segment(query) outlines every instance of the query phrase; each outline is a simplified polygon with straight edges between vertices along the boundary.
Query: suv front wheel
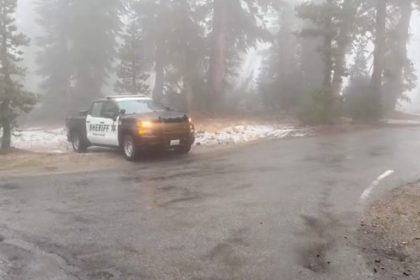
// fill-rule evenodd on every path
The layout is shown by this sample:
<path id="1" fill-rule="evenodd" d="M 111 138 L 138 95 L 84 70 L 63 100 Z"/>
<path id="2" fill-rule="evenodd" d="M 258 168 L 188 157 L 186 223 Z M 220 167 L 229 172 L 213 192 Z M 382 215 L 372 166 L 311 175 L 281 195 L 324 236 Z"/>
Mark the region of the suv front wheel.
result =
<path id="1" fill-rule="evenodd" d="M 138 153 L 138 150 L 135 144 L 135 142 L 132 136 L 128 134 L 126 135 L 125 135 L 123 139 L 123 143 L 122 148 L 124 156 L 127 160 L 131 161 L 135 161 L 137 157 Z"/>
<path id="2" fill-rule="evenodd" d="M 180 146 L 176 148 L 175 149 L 176 153 L 181 154 L 188 154 L 191 150 L 191 146 L 193 145 L 184 145 Z"/>

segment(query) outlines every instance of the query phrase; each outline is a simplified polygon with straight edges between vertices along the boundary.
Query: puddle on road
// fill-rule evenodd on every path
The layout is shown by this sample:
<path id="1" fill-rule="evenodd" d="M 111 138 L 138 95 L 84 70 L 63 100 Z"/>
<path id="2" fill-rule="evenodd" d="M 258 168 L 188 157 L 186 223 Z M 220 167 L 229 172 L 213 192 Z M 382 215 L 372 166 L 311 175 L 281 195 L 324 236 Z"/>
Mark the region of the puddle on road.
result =
<path id="1" fill-rule="evenodd" d="M 371 148 L 367 151 L 367 153 L 368 155 L 374 157 L 379 157 L 387 154 L 391 154 L 393 150 L 390 147 L 386 146 L 376 146 Z"/>
<path id="2" fill-rule="evenodd" d="M 186 202 L 190 202 L 202 199 L 203 198 L 202 196 L 197 194 L 198 195 L 193 195 L 179 198 L 173 199 L 163 203 L 159 203 L 158 206 L 163 208 L 165 207 L 172 206 L 170 205 Z"/>
<path id="3" fill-rule="evenodd" d="M 331 264 L 328 254 L 333 250 L 336 245 L 336 235 L 335 231 L 342 227 L 340 220 L 331 214 L 331 209 L 333 206 L 330 202 L 330 188 L 323 192 L 318 205 L 319 209 L 319 213 L 318 216 L 301 215 L 305 227 L 305 231 L 297 233 L 303 238 L 302 242 L 296 249 L 297 257 L 297 261 L 299 265 L 315 273 L 324 273 L 328 271 Z"/>
<path id="4" fill-rule="evenodd" d="M 329 226 L 325 222 L 313 217 L 303 216 L 303 218 L 308 229 L 308 232 L 310 232 L 306 238 L 302 247 L 297 249 L 298 257 L 298 263 L 305 268 L 310 270 L 314 272 L 325 272 L 328 270 L 328 266 L 331 262 L 327 259 L 327 255 L 330 250 L 334 247 L 335 241 L 327 232 Z"/>
<path id="5" fill-rule="evenodd" d="M 6 183 L 4 184 L 0 184 L 0 189 L 7 190 L 15 190 L 19 188 L 19 185 L 12 183 Z"/>
<path id="6" fill-rule="evenodd" d="M 240 266 L 244 266 L 247 262 L 240 252 L 249 250 L 250 245 L 245 239 L 246 234 L 247 236 L 248 229 L 244 228 L 233 231 L 230 237 L 221 242 L 215 244 L 215 245 L 208 253 L 201 257 L 202 260 L 205 261 L 217 262 L 226 267 L 231 271 Z"/>

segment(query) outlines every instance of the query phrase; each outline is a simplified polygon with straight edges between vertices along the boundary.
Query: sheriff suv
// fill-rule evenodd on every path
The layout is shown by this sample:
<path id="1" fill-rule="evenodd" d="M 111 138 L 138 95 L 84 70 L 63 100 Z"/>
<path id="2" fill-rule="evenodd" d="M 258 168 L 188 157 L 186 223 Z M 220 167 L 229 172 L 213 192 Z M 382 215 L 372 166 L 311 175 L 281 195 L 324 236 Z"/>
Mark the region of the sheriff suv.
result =
<path id="1" fill-rule="evenodd" d="M 194 126 L 191 120 L 186 114 L 174 111 L 162 105 L 155 102 L 150 98 L 143 96 L 112 96 L 97 101 L 92 104 L 89 111 L 80 112 L 79 116 L 67 118 L 66 123 L 68 134 L 68 140 L 72 145 L 74 151 L 80 153 L 85 152 L 89 146 L 99 146 L 120 148 L 126 159 L 131 160 L 135 160 L 140 152 L 154 151 L 158 149 L 162 150 L 173 150 L 179 153 L 185 154 L 189 152 L 195 140 L 194 133 Z"/>

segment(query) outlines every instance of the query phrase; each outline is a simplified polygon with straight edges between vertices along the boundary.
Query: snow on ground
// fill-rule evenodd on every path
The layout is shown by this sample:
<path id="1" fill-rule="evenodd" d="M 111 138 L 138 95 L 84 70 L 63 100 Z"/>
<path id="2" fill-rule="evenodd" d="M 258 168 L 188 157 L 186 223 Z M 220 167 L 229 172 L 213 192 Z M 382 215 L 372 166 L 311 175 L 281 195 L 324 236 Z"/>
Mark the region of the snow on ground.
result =
<path id="1" fill-rule="evenodd" d="M 290 127 L 267 125 L 239 125 L 224 128 L 216 132 L 198 131 L 196 134 L 196 145 L 207 146 L 234 144 L 244 143 L 264 139 L 276 139 L 288 137 L 301 137 L 307 134 L 306 130 L 301 130 Z M 71 151 L 71 145 L 67 142 L 66 129 L 62 128 L 49 129 L 41 128 L 30 128 L 14 132 L 12 142 L 14 147 L 18 149 L 27 150 L 32 152 L 49 153 L 66 153 Z"/>
<path id="2" fill-rule="evenodd" d="M 263 139 L 276 139 L 294 136 L 295 137 L 304 136 L 307 134 L 303 131 L 300 131 L 292 127 L 281 127 L 277 128 L 273 126 L 269 125 L 240 125 L 238 126 L 228 127 L 217 132 L 211 132 L 201 131 L 197 132 L 196 137 L 196 145 L 204 145 L 233 144 L 245 143 L 248 142 Z"/>
<path id="3" fill-rule="evenodd" d="M 389 119 L 384 121 L 385 124 L 394 125 L 416 125 L 416 126 L 420 125 L 420 120 L 413 120 L 395 119 Z"/>
<path id="4" fill-rule="evenodd" d="M 51 129 L 35 128 L 32 128 L 13 132 L 12 144 L 14 148 L 35 152 L 58 153 L 65 153 L 70 151 L 71 147 L 67 141 L 66 129 L 62 128 Z"/>

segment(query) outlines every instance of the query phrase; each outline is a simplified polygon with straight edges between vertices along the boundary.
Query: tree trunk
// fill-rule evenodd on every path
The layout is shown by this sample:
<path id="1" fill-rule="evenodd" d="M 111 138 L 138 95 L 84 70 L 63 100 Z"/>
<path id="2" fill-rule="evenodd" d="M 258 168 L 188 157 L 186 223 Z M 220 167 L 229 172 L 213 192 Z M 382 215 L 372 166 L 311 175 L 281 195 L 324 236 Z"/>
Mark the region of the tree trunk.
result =
<path id="1" fill-rule="evenodd" d="M 8 58 L 9 60 L 8 49 L 8 39 L 6 27 L 4 22 L 4 20 L 0 26 L 1 30 L 0 29 L 2 40 L 1 45 L 0 56 L 1 54 L 0 64 L 2 64 L 1 70 L 4 77 L 3 83 L 4 95 L 2 102 L 0 105 L 0 122 L 3 132 L 0 150 L 3 151 L 8 151 L 11 146 L 11 125 L 10 102 L 10 92 L 12 88 L 12 82 L 10 76 L 10 69 Z M 6 8 L 2 6 L 0 17 L 7 18 Z"/>
<path id="2" fill-rule="evenodd" d="M 11 147 L 11 126 L 10 122 L 6 119 L 3 119 L 1 123 L 1 124 L 3 131 L 2 139 L 1 144 L 1 150 L 4 151 L 8 151 Z"/>
<path id="3" fill-rule="evenodd" d="M 165 77 L 164 68 L 163 51 L 161 45 L 159 44 L 156 49 L 155 60 L 155 83 L 153 93 L 153 99 L 157 102 L 163 102 L 164 86 Z"/>
<path id="4" fill-rule="evenodd" d="M 207 102 L 211 106 L 210 110 L 214 110 L 216 105 L 221 97 L 223 91 L 225 79 L 225 65 L 226 31 L 226 0 L 214 0 L 214 5 L 213 26 L 211 48 L 209 72 L 208 78 L 209 88 L 209 94 Z"/>
<path id="5" fill-rule="evenodd" d="M 332 80 L 332 92 L 333 96 L 339 96 L 342 90 L 343 86 L 343 76 L 345 76 L 346 68 L 346 57 L 348 48 L 351 43 L 352 45 L 352 40 L 350 36 L 355 19 L 355 14 L 357 13 L 357 9 L 353 1 L 344 1 L 342 9 L 349 12 L 342 16 L 342 22 L 340 25 L 340 33 L 338 34 L 336 51 L 334 65 L 334 72 Z"/>
<path id="6" fill-rule="evenodd" d="M 332 85 L 331 79 L 333 67 L 332 52 L 332 40 L 330 35 L 326 35 L 324 39 L 324 45 L 325 55 L 324 59 L 325 63 L 324 68 L 324 78 L 323 83 L 324 89 L 330 91 L 331 89 L 331 83 Z"/>
<path id="7" fill-rule="evenodd" d="M 184 77 L 183 81 L 184 83 L 184 88 L 186 111 L 189 112 L 193 111 L 194 107 L 194 97 L 192 87 L 192 83 L 190 78 L 188 77 Z"/>
<path id="8" fill-rule="evenodd" d="M 337 68 L 338 68 L 336 65 L 334 72 L 334 74 L 332 80 L 332 85 L 331 89 L 333 97 L 334 96 L 339 96 L 342 90 L 343 84 L 343 77 L 344 73 L 340 72 Z M 339 55 L 339 57 L 337 57 L 335 63 L 344 65 L 345 63 L 345 57 Z"/>
<path id="9" fill-rule="evenodd" d="M 412 0 L 399 0 L 398 4 L 400 8 L 401 14 L 400 20 L 396 28 L 393 55 L 395 59 L 392 66 L 393 72 L 392 78 L 394 79 L 390 82 L 388 95 L 387 98 L 386 107 L 387 111 L 391 111 L 395 110 L 398 100 L 402 95 L 406 89 L 404 86 L 404 74 L 409 58 L 408 59 L 407 45 L 409 42 L 410 35 L 409 32 L 411 19 L 413 11 Z"/>
<path id="10" fill-rule="evenodd" d="M 385 51 L 386 35 L 386 22 L 387 10 L 386 12 L 387 4 L 387 0 L 377 0 L 376 15 L 376 33 L 374 54 L 373 71 L 372 77 L 371 81 L 374 92 L 376 98 L 379 103 L 378 105 L 382 107 L 382 93 L 383 79 Z"/>
<path id="11" fill-rule="evenodd" d="M 137 89 L 137 76 L 138 78 L 137 67 L 136 63 L 133 59 L 132 63 L 131 68 L 132 66 L 131 81 L 131 89 L 130 91 L 132 95 L 140 94 Z"/>
<path id="12" fill-rule="evenodd" d="M 6 100 L 4 100 L 0 107 L 0 124 L 3 131 L 1 142 L 1 148 L 0 146 L 1 151 L 8 151 L 11 147 L 11 129 L 10 112 L 9 105 L 10 107 L 10 102 L 8 98 L 6 96 Z M 6 75 L 6 80 L 9 80 L 8 75 Z M 7 96 L 7 91 L 6 94 Z"/>
<path id="13" fill-rule="evenodd" d="M 332 48 L 333 34 L 331 34 L 332 26 L 332 19 L 330 14 L 326 14 L 325 24 L 324 29 L 325 27 L 324 44 L 323 48 L 324 50 L 324 73 L 323 84 L 324 90 L 325 90 L 329 93 L 331 93 L 332 79 L 333 66 Z M 326 5 L 327 3 L 327 7 L 329 7 L 333 6 L 333 1 L 331 0 L 327 0 Z"/>
<path id="14" fill-rule="evenodd" d="M 322 100 L 322 104 L 324 107 L 323 118 L 322 122 L 329 124 L 334 121 L 334 115 L 335 97 L 333 96 L 332 83 L 333 68 L 334 66 L 332 45 L 333 43 L 333 35 L 331 34 L 332 24 L 331 15 L 326 15 L 327 18 L 324 27 L 326 32 L 324 36 L 324 67 L 323 90 L 325 95 Z M 331 0 L 326 3 L 332 6 Z"/>

